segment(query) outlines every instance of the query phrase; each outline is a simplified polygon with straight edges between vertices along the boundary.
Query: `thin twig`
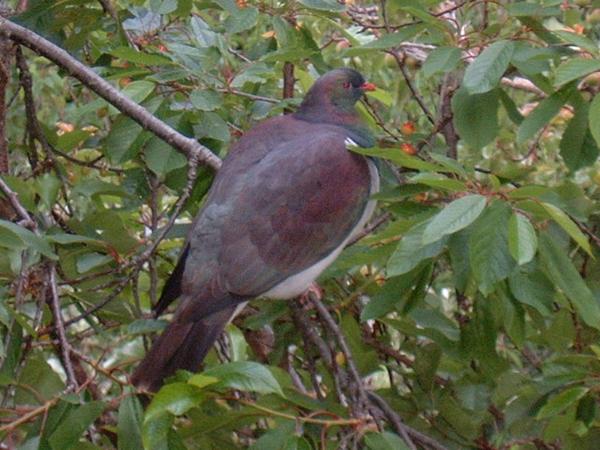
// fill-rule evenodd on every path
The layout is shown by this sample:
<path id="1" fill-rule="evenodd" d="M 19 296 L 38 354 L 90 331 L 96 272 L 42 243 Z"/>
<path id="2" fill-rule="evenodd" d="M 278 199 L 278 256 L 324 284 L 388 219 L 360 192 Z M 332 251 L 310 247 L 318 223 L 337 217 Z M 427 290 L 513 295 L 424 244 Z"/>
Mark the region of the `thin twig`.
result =
<path id="1" fill-rule="evenodd" d="M 315 307 L 319 315 L 326 325 L 328 330 L 333 334 L 340 348 L 344 354 L 346 359 L 346 363 L 359 401 L 362 403 L 362 407 L 366 407 L 368 410 L 369 403 L 364 386 L 363 381 L 356 367 L 349 347 L 343 334 L 335 321 L 323 303 L 316 296 L 309 292 L 308 298 Z"/>
<path id="2" fill-rule="evenodd" d="M 266 102 L 276 104 L 280 102 L 279 100 L 274 98 L 258 95 L 247 93 L 246 92 L 230 88 L 220 88 L 216 91 L 223 93 L 234 95 L 250 99 L 252 100 Z"/>
<path id="3" fill-rule="evenodd" d="M 57 176 L 61 181 L 61 191 L 70 215 L 73 209 L 70 203 L 67 187 L 68 183 L 66 177 L 56 163 L 53 148 L 48 141 L 37 118 L 37 113 L 34 98 L 32 77 L 26 60 L 22 53 L 21 48 L 17 47 L 16 60 L 19 71 L 19 75 L 20 83 L 23 89 L 27 123 L 27 129 L 30 135 L 32 145 L 31 152 L 35 155 L 35 144 L 33 139 L 37 140 L 41 145 L 48 160 Z"/>
<path id="4" fill-rule="evenodd" d="M 9 173 L 9 160 L 6 121 L 7 109 L 6 102 L 6 97 L 10 78 L 9 74 L 10 60 L 12 58 L 11 43 L 7 38 L 0 38 L 0 173 Z"/>
<path id="5" fill-rule="evenodd" d="M 382 225 L 388 221 L 392 216 L 390 212 L 386 212 L 374 219 L 360 232 L 355 236 L 348 242 L 347 246 L 350 246 L 361 240 L 364 237 L 370 234 L 377 229 Z"/>
<path id="6" fill-rule="evenodd" d="M 50 298 L 51 308 L 54 320 L 54 329 L 57 335 L 59 342 L 63 364 L 67 378 L 67 389 L 72 390 L 77 389 L 78 385 L 71 361 L 71 348 L 66 336 L 65 327 L 62 315 L 57 285 L 55 264 L 51 263 L 50 262 L 48 270 L 48 278 L 50 293 Z"/>
<path id="7" fill-rule="evenodd" d="M 403 61 L 401 56 L 397 50 L 389 50 L 388 53 L 392 55 L 396 61 L 397 64 L 413 97 L 427 117 L 431 124 L 435 125 L 435 119 L 433 115 L 418 92 L 412 81 Z"/>
<path id="8" fill-rule="evenodd" d="M 0 176 L 0 189 L 8 199 L 15 212 L 19 215 L 22 220 L 21 225 L 32 230 L 36 229 L 36 224 L 27 211 L 20 202 L 18 198 L 18 194 L 13 191 L 4 181 Z"/>
<path id="9" fill-rule="evenodd" d="M 398 415 L 387 403 L 383 398 L 373 392 L 369 392 L 368 394 L 370 398 L 384 413 L 394 428 L 402 437 L 407 436 L 412 441 L 415 441 L 422 445 L 435 450 L 448 450 L 447 448 L 438 442 L 411 427 L 410 427 L 403 423 L 401 419 Z M 413 442 L 413 448 L 417 448 Z"/>
<path id="10" fill-rule="evenodd" d="M 45 403 L 39 407 L 38 407 L 23 415 L 14 421 L 0 427 L 0 432 L 4 433 L 5 432 L 9 433 L 13 431 L 20 426 L 32 420 L 38 416 L 45 413 L 52 407 L 60 401 L 61 397 L 56 397 L 49 400 Z"/>
<path id="11" fill-rule="evenodd" d="M 272 416 L 284 418 L 289 420 L 321 425 L 328 426 L 358 426 L 364 423 L 364 419 L 357 418 L 343 419 L 319 419 L 309 416 L 301 416 L 288 414 L 275 410 L 266 407 L 240 398 L 233 398 L 232 400 L 236 401 L 244 405 L 258 410 Z"/>
<path id="12" fill-rule="evenodd" d="M 95 169 L 100 171 L 104 171 L 113 172 L 117 174 L 121 174 L 125 173 L 125 170 L 118 168 L 106 166 L 100 166 L 96 163 L 101 160 L 103 156 L 98 157 L 91 161 L 87 161 L 81 160 L 59 150 L 54 147 L 52 147 L 54 153 L 66 159 L 71 162 L 78 165 Z"/>

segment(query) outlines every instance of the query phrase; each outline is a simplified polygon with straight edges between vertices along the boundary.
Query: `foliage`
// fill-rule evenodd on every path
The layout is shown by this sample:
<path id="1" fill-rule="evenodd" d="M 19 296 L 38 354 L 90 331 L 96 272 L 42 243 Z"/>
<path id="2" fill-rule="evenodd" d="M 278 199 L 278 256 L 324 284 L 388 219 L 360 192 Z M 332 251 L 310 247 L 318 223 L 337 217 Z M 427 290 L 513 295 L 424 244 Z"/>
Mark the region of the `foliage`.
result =
<path id="1" fill-rule="evenodd" d="M 313 0 L 282 2 L 164 0 L 97 2 L 36 0 L 12 19 L 58 44 L 162 120 L 224 157 L 231 142 L 258 121 L 294 109 L 317 75 L 333 67 L 354 66 L 379 87 L 359 108 L 379 138 L 378 148 L 355 150 L 379 158 L 384 184 L 379 198 L 380 227 L 344 252 L 321 278 L 326 305 L 332 310 L 352 353 L 345 352 L 332 329 L 312 307 L 292 311 L 284 303 L 256 300 L 246 314 L 229 327 L 218 352 L 212 351 L 201 374 L 181 373 L 155 395 L 145 412 L 126 379 L 144 352 L 144 343 L 166 323 L 146 315 L 175 264 L 185 231 L 210 185 L 212 171 L 201 168 L 190 193 L 185 157 L 57 67 L 27 49 L 18 68 L 11 52 L 6 93 L 6 137 L 10 145 L 10 172 L 0 175 L 8 187 L 0 201 L 0 345 L 2 397 L 0 435 L 10 449 L 129 449 L 230 448 L 279 449 L 346 448 L 391 449 L 435 446 L 406 438 L 387 420 L 380 429 L 340 395 L 339 374 L 355 365 L 364 382 L 412 428 L 437 441 L 440 448 L 523 449 L 595 449 L 600 438 L 597 381 L 600 370 L 599 206 L 600 84 L 600 1 L 592 0 L 440 2 L 429 0 L 368 2 Z M 329 347 L 329 361 L 306 340 L 298 310 Z M 146 253 L 177 210 L 177 199 L 189 193 L 184 209 L 155 252 Z M 294 98 L 282 98 L 283 75 L 292 66 L 295 79 Z M 11 189 L 34 220 L 30 223 L 10 205 Z M 35 121 L 27 110 L 27 73 L 31 76 Z"/>

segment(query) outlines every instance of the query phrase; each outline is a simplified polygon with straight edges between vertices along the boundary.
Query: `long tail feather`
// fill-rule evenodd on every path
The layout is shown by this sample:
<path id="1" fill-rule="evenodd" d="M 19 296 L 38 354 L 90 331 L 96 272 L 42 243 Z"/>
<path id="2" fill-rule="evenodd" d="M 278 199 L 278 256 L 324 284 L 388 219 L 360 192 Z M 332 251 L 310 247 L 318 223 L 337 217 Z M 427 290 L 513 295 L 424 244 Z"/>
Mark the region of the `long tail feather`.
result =
<path id="1" fill-rule="evenodd" d="M 131 379 L 134 385 L 141 389 L 154 392 L 160 389 L 166 377 L 173 375 L 177 370 L 182 369 L 196 371 L 220 334 L 236 312 L 236 306 L 231 306 L 194 322 L 188 321 L 176 320 L 167 326 L 164 332 L 156 339 L 151 349 L 135 371 Z"/>

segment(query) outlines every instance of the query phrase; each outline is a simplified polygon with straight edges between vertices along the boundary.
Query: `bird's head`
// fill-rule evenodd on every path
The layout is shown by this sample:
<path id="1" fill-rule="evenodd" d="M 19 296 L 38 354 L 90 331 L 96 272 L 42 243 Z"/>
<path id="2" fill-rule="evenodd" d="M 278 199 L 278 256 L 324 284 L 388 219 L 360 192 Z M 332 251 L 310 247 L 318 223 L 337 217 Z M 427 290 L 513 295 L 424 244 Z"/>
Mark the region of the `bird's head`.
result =
<path id="1" fill-rule="evenodd" d="M 366 82 L 364 78 L 358 71 L 348 68 L 340 68 L 328 72 L 319 78 L 310 89 L 299 109 L 308 112 L 312 109 L 328 109 L 332 106 L 341 110 L 347 111 L 353 109 L 354 105 L 363 95 L 367 91 L 371 91 L 375 90 L 375 85 L 371 83 Z"/>

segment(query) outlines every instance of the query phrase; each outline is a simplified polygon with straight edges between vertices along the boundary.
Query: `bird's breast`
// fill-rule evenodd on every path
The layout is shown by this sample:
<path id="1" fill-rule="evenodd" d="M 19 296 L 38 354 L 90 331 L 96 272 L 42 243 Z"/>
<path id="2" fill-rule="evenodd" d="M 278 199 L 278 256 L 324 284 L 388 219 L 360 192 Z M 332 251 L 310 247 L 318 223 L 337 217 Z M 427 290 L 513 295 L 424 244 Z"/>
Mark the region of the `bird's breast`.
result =
<path id="1" fill-rule="evenodd" d="M 288 299 L 296 297 L 305 292 L 316 279 L 339 255 L 348 243 L 362 231 L 370 219 L 376 207 L 376 200 L 369 199 L 364 208 L 361 216 L 349 235 L 330 253 L 318 262 L 296 274 L 292 275 L 260 296 L 275 299 Z M 380 187 L 380 181 L 378 169 L 372 159 L 365 158 L 368 165 L 370 181 L 369 197 L 378 192 Z"/>

